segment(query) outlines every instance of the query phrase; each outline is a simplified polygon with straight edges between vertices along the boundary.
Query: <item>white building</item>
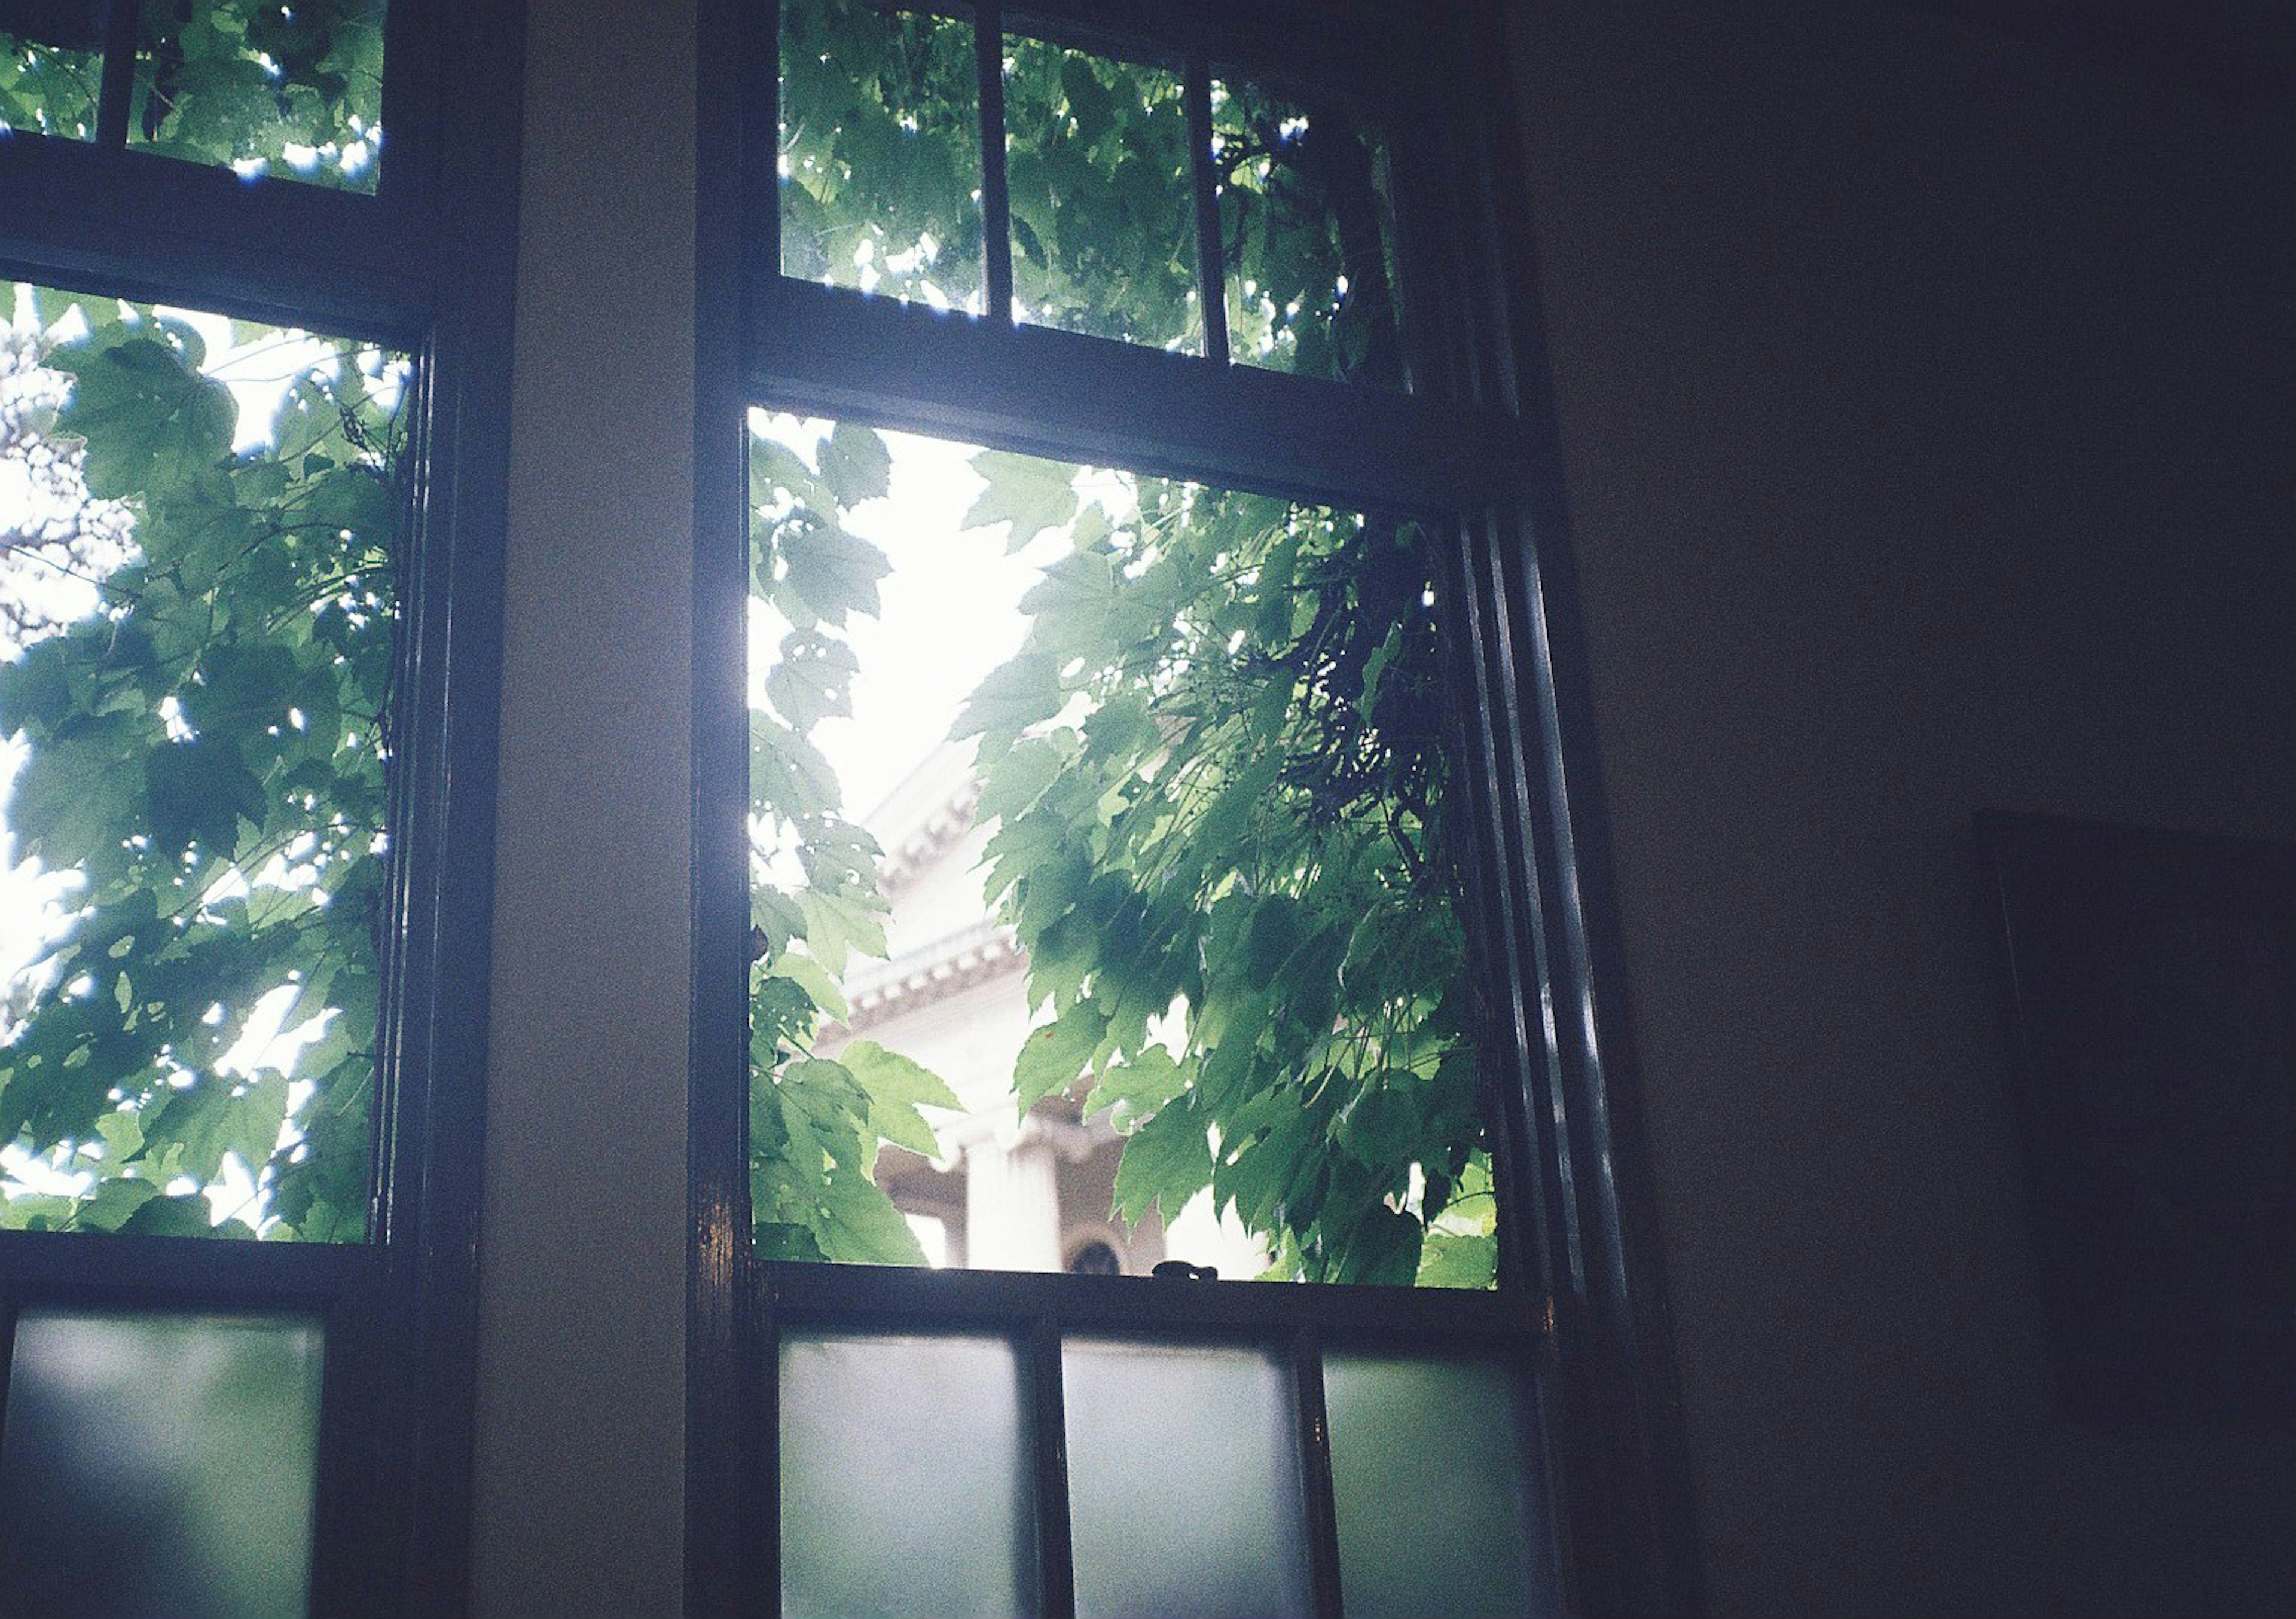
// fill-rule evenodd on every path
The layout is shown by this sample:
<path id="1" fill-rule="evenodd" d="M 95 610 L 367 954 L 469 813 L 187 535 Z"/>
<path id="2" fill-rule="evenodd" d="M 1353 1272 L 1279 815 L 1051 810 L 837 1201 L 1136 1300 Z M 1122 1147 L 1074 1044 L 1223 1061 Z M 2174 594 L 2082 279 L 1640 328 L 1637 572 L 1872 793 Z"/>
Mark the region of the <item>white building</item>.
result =
<path id="1" fill-rule="evenodd" d="M 1132 1228 L 1111 1215 L 1121 1140 L 1103 1115 L 1081 1116 L 1088 1079 L 1017 1117 L 1012 1084 L 1014 1058 L 1033 1023 L 1026 999 L 1026 956 L 1010 928 L 993 917 L 982 896 L 981 853 L 994 829 L 973 822 L 980 785 L 970 768 L 971 745 L 941 744 L 864 820 L 884 852 L 880 884 L 891 906 L 886 920 L 887 960 L 855 965 L 845 980 L 851 1015 L 822 1045 L 832 1056 L 845 1039 L 863 1035 L 915 1060 L 942 1077 L 966 1104 L 962 1115 L 935 1118 L 944 1154 L 934 1160 L 888 1145 L 879 1157 L 876 1178 L 911 1222 L 933 1263 L 968 1268 L 1144 1274 L 1168 1255 L 1216 1267 L 1225 1278 L 1253 1278 L 1267 1267 L 1265 1250 L 1230 1220 L 1215 1219 L 1207 1191 L 1168 1223 L 1153 1210 Z"/>

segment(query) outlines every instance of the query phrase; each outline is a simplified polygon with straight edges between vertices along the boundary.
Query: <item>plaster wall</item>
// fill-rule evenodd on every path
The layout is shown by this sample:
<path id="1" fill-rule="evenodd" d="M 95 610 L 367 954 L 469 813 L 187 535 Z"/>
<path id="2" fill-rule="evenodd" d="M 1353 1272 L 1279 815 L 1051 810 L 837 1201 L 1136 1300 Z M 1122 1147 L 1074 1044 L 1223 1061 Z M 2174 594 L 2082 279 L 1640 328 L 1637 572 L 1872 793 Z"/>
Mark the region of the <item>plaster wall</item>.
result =
<path id="1" fill-rule="evenodd" d="M 1898 6 L 1542 4 L 1515 8 L 1535 217 L 1627 959 L 1710 1591 L 1720 1614 L 2259 1614 L 2296 1603 L 2290 1438 L 2217 1431 L 2095 1431 L 2057 1419 L 2047 1384 L 1996 955 L 1977 895 L 1969 816 L 1984 805 L 2283 839 L 2296 832 L 2296 391 L 2289 109 L 2218 102 L 2196 89 Z"/>

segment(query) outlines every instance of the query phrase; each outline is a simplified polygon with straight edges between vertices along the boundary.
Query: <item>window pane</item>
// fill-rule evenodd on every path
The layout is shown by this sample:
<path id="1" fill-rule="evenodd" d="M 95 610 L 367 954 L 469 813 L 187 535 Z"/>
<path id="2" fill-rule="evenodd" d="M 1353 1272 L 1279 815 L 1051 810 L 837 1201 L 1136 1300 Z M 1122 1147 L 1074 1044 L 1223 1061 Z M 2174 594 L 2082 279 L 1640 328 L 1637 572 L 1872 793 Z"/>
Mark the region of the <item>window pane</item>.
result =
<path id="1" fill-rule="evenodd" d="M 782 7 L 780 159 L 783 274 L 977 314 L 983 308 L 979 86 L 972 24 L 968 20 L 898 12 L 858 0 L 791 0 Z"/>
<path id="2" fill-rule="evenodd" d="M 1341 1562 L 1341 1586 L 1347 1619 L 1417 1619 L 1439 1612 L 1452 1619 L 1514 1619 L 1561 1612 L 1544 1513 L 1529 1470 L 1538 1453 L 1517 1379 L 1493 1362 L 1332 1353 L 1325 1359 L 1324 1381 Z"/>
<path id="3" fill-rule="evenodd" d="M 1194 221 L 1187 119 L 1179 74 L 1009 35 L 1005 38 L 1006 141 L 1016 320 L 1193 353 L 1201 349 L 1201 316 L 1196 292 Z"/>
<path id="4" fill-rule="evenodd" d="M 363 1235 L 370 1157 L 385 879 L 386 751 L 392 693 L 403 358 L 365 345 L 209 316 L 15 286 L 0 356 L 0 1227 L 354 1239 Z"/>
<path id="5" fill-rule="evenodd" d="M 111 7 L 102 0 L 18 0 L 0 8 L 0 140 L 11 130 L 80 140 L 94 139 L 102 74 L 102 55 Z"/>
<path id="6" fill-rule="evenodd" d="M 1210 91 L 1231 354 L 1236 361 L 1301 374 L 1399 385 L 1402 373 L 1395 317 L 1393 233 L 1382 151 L 1372 132 L 1335 108 L 1311 109 L 1240 80 L 1214 81 Z"/>
<path id="7" fill-rule="evenodd" d="M 1078 1619 L 1271 1619 L 1310 1611 L 1299 1451 L 1291 1379 L 1273 1354 L 1241 1348 L 1183 1348 L 1134 1343 L 1070 1341 L 1062 1349 L 1070 1509 Z"/>
<path id="8" fill-rule="evenodd" d="M 381 151 L 385 0 L 185 0 L 175 4 L 146 2 L 142 10 L 129 127 L 129 144 L 199 163 L 231 167 L 243 175 L 270 174 L 347 190 L 371 192 L 376 187 Z"/>
<path id="9" fill-rule="evenodd" d="M 907 1337 L 835 1337 L 797 1335 L 783 1342 L 780 1386 L 783 1611 L 787 1619 L 993 1619 L 1034 1613 L 1036 1554 L 1019 1364 L 1010 1345 L 1000 1339 Z"/>
<path id="10" fill-rule="evenodd" d="M 291 1619 L 308 1613 L 324 1334 L 314 1318 L 26 1308 L 17 1319 L 0 1450 L 0 1586 L 10 1611 L 66 1619 Z"/>
<path id="11" fill-rule="evenodd" d="M 1465 955 L 1440 819 L 1447 779 L 1428 536 L 1408 522 L 860 428 L 759 415 L 753 421 L 751 1186 L 759 1250 L 774 1257 L 925 1263 L 924 1233 L 942 1263 L 980 1269 L 1145 1271 L 1168 1256 L 1215 1266 L 1223 1277 L 1489 1287 L 1494 1208 L 1464 997 Z"/>

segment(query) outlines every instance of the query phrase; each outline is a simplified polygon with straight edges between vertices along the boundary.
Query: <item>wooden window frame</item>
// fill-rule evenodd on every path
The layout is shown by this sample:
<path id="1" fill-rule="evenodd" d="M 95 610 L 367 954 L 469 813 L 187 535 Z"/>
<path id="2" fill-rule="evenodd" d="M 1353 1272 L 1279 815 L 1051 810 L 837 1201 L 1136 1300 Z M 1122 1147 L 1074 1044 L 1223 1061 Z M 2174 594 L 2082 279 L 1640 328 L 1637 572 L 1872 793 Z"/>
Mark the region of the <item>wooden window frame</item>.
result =
<path id="1" fill-rule="evenodd" d="M 1415 1341 L 1506 1352 L 1537 1383 L 1546 1446 L 1525 1465 L 1553 1488 L 1567 1609 L 1587 1615 L 1695 1611 L 1700 1605 L 1686 1467 L 1640 1152 L 1587 700 L 1580 671 L 1556 431 L 1548 402 L 1500 6 L 1472 0 L 1441 9 L 1209 0 L 1065 0 L 902 8 L 972 13 L 980 30 L 984 147 L 997 150 L 989 43 L 997 27 L 1185 63 L 1194 89 L 1210 64 L 1283 86 L 1296 78 L 1372 110 L 1393 140 L 1409 392 L 1227 364 L 1211 334 L 1217 268 L 1201 271 L 1209 353 L 1195 356 L 1012 323 L 997 166 L 983 182 L 988 317 L 956 315 L 780 275 L 775 4 L 703 0 L 698 111 L 704 169 L 698 226 L 693 956 L 688 1370 L 688 1612 L 715 1619 L 778 1614 L 776 1336 L 784 1326 L 992 1331 L 1017 1344 L 1034 1413 L 1042 1614 L 1073 1612 L 1062 1460 L 1059 1340 L 1070 1331 L 1249 1339 L 1289 1355 L 1300 1402 L 1317 1615 L 1338 1615 L 1328 1466 L 1319 1468 L 1322 1350 Z M 1471 800 L 1467 931 L 1490 968 L 1490 1026 L 1479 1032 L 1501 1198 L 1501 1288 L 1493 1293 L 940 1271 L 761 1261 L 751 1252 L 746 1159 L 748 899 L 743 604 L 748 595 L 744 413 L 752 403 L 1320 502 L 1440 515 L 1456 690 L 1470 699 L 1461 781 Z"/>
<path id="2" fill-rule="evenodd" d="M 406 407 L 416 492 L 398 540 L 409 560 L 397 629 L 399 700 L 393 720 L 389 908 L 368 1239 L 351 1244 L 256 1243 L 212 1239 L 0 1231 L 0 1376 L 17 1310 L 26 1304 L 311 1312 L 324 1321 L 326 1343 L 310 1612 L 329 1616 L 461 1613 L 468 1602 L 479 1179 L 486 1054 L 511 330 L 524 20 L 520 0 L 390 0 L 382 123 L 390 139 L 373 194 L 238 175 L 121 145 L 16 133 L 0 141 L 0 271 L 11 278 L 352 336 L 416 356 L 417 385 Z"/>

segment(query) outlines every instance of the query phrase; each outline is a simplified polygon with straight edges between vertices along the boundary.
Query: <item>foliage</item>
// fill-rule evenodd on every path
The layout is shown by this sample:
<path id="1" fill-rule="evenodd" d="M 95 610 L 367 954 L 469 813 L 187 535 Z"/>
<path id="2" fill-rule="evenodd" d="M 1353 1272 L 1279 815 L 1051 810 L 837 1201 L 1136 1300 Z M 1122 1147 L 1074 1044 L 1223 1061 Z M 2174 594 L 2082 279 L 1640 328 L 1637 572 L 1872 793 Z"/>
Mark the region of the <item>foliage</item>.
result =
<path id="1" fill-rule="evenodd" d="M 1393 244 L 1378 140 L 1373 132 L 1336 108 L 1310 108 L 1242 80 L 1214 82 L 1211 102 L 1231 353 L 1239 359 L 1298 373 L 1395 385 L 1402 380 L 1393 289 Z"/>
<path id="2" fill-rule="evenodd" d="M 980 110 L 971 21 L 899 11 L 865 0 L 794 0 L 782 7 L 781 149 L 783 274 L 978 312 L 983 282 Z M 1030 323 L 1160 347 L 1201 348 L 1189 128 L 1180 76 L 1171 71 L 1008 33 L 1003 43 L 1006 178 L 1016 312 Z M 1232 354 L 1240 361 L 1305 374 L 1396 385 L 1402 374 L 1394 295 L 1393 237 L 1379 133 L 1337 104 L 1308 104 L 1233 75 L 1211 82 L 1212 150 Z"/>
<path id="3" fill-rule="evenodd" d="M 0 1141 L 57 1174 L 93 1177 L 78 1195 L 15 1195 L 0 1206 L 0 1222 L 17 1226 L 197 1233 L 209 1230 L 208 1189 L 242 1189 L 226 1233 L 354 1239 L 363 1229 L 372 1130 L 385 863 L 386 757 L 393 671 L 398 368 L 377 351 L 235 325 L 235 354 L 286 353 L 297 372 L 281 395 L 268 449 L 234 452 L 238 408 L 192 326 L 105 300 L 36 294 L 48 368 L 69 380 L 68 396 L 19 421 L 96 502 L 132 513 L 134 554 L 99 580 L 100 606 L 62 626 L 40 626 L 0 672 L 0 730 L 29 753 L 6 805 L 19 855 L 78 877 L 71 913 L 19 983 L 28 1002 L 0 1043 Z M 296 1037 L 264 1044 L 272 1026 Z"/>
<path id="4" fill-rule="evenodd" d="M 919 1243 L 873 1176 L 879 1144 L 888 1141 L 931 1157 L 939 1147 L 918 1107 L 960 1108 L 958 1099 L 929 1071 L 867 1041 L 850 1042 L 834 1060 L 812 1051 L 820 1026 L 847 1015 L 838 983 L 852 953 L 884 954 L 874 840 L 844 816 L 834 773 L 807 734 L 821 718 L 849 713 L 854 657 L 842 634 L 851 614 L 877 612 L 876 583 L 889 568 L 882 552 L 845 529 L 843 512 L 887 491 L 890 456 L 878 434 L 844 423 L 820 444 L 816 469 L 775 438 L 751 434 L 752 591 L 787 627 L 750 718 L 752 838 L 750 1127 L 752 1219 L 758 1251 L 770 1257 L 922 1264 Z"/>
<path id="5" fill-rule="evenodd" d="M 1490 1183 L 1466 1020 L 1464 949 L 1439 827 L 1445 780 L 1430 562 L 1416 527 L 1151 478 L 1121 478 L 1122 496 L 1080 505 L 1071 467 L 988 451 L 974 462 L 988 485 L 968 523 L 1008 525 L 1014 549 L 1050 528 L 1071 546 L 1026 599 L 1027 642 L 973 693 L 957 732 L 978 739 L 981 818 L 994 825 L 987 891 L 1028 950 L 1031 1002 L 1051 1015 L 1015 1056 L 1015 1106 L 1070 1092 L 1126 1131 L 1117 1213 L 1173 1212 L 1203 1188 L 1274 1246 L 1277 1273 L 1322 1280 L 1489 1285 L 1494 1243 Z M 1199 341 L 1189 138 L 1177 74 L 1012 35 L 1003 44 L 1015 298 L 1029 320 L 1135 342 L 1191 348 Z M 1213 158 L 1236 357 L 1342 380 L 1400 381 L 1389 218 L 1378 138 L 1337 108 L 1305 105 L 1232 76 L 1215 85 Z M 979 184 L 969 24 L 925 22 L 851 0 L 783 6 L 784 270 L 852 281 L 832 263 L 792 256 L 868 235 L 882 252 L 937 235 L 946 277 L 959 237 L 930 221 L 962 217 Z M 883 560 L 841 527 L 861 486 L 838 487 L 825 460 L 820 476 L 769 463 L 753 497 L 786 534 L 830 549 L 847 587 L 839 611 L 870 611 Z M 819 756 L 766 761 L 758 813 L 786 785 L 840 856 L 856 856 Z M 777 675 L 819 712 L 840 711 L 849 649 L 785 642 Z M 865 1165 L 871 1135 L 864 1097 L 833 1086 L 842 1153 L 832 1165 Z M 867 909 L 870 854 L 826 864 L 833 898 Z M 784 950 L 798 896 L 770 887 L 760 948 Z M 754 1052 L 773 1092 L 789 1089 L 788 1020 Z M 771 991 L 807 1017 L 836 1016 L 833 982 Z M 918 281 L 884 274 L 875 290 L 923 298 Z M 758 589 L 787 593 L 796 578 L 788 560 Z"/>
<path id="6" fill-rule="evenodd" d="M 1272 1245 L 1278 1273 L 1316 1280 L 1488 1285 L 1492 1226 L 1474 1056 L 1465 1033 L 1464 947 L 1439 832 L 1445 774 L 1428 560 L 1417 527 L 1162 479 L 1099 477 L 1115 493 L 1081 503 L 1072 466 L 984 451 L 972 462 L 988 482 L 966 523 L 1004 527 L 1015 551 L 1053 530 L 1070 543 L 1021 604 L 1029 621 L 1021 649 L 974 690 L 955 731 L 978 741 L 986 894 L 1028 951 L 1029 1002 L 1046 1018 L 1015 1054 L 1013 1098 L 1020 1113 L 1057 1092 L 1108 1114 L 1126 1137 L 1116 1182 L 1118 1214 L 1172 1214 L 1203 1189 Z M 818 473 L 783 445 L 753 442 L 758 588 L 793 624 L 765 682 L 773 712 L 753 713 L 753 812 L 797 841 L 803 879 L 778 882 L 761 857 L 754 906 L 752 1153 L 760 1241 L 776 1255 L 890 1258 L 909 1253 L 889 1202 L 863 1191 L 880 1141 L 931 1150 L 895 1132 L 890 1103 L 957 1104 L 946 1093 L 888 1093 L 875 1049 L 830 1065 L 808 1053 L 816 1024 L 844 1015 L 836 984 L 849 949 L 882 953 L 873 846 L 840 816 L 829 768 L 800 734 L 811 717 L 845 711 L 853 657 L 835 632 L 853 612 L 873 612 L 885 560 L 844 527 L 850 507 L 883 492 L 885 455 L 876 434 L 843 423 L 823 446 Z"/>
<path id="7" fill-rule="evenodd" d="M 1006 155 L 1015 298 L 1023 317 L 1045 325 L 1162 347 L 1200 349 L 1202 317 L 1196 303 L 1195 248 L 1187 118 L 1178 74 L 1023 38 L 1008 40 L 1005 57 Z"/>
<path id="8" fill-rule="evenodd" d="M 979 104 L 972 23 L 958 20 L 885 11 L 850 0 L 783 7 L 781 160 L 789 181 L 783 187 L 783 272 L 978 311 L 982 284 L 981 217 L 972 176 L 978 168 Z"/>
<path id="9" fill-rule="evenodd" d="M 374 190 L 380 144 L 385 0 L 147 0 L 140 11 L 137 53 L 129 111 L 129 139 L 151 151 L 203 164 L 289 175 L 309 183 L 362 191 Z M 85 141 L 94 137 L 103 62 L 103 7 L 65 3 L 33 6 L 27 16 L 8 18 L 31 33 L 0 32 L 0 127 Z"/>
<path id="10" fill-rule="evenodd" d="M 1018 655 L 982 683 L 956 731 L 980 739 L 980 816 L 996 822 L 986 885 L 1028 951 L 1031 1002 L 1051 1011 L 1015 1063 L 1021 1108 L 1089 1074 L 1086 1108 L 1111 1108 L 1128 1137 L 1116 1182 L 1119 1212 L 1136 1220 L 1154 1202 L 1168 1214 L 1202 1189 L 1275 1246 L 1278 1272 L 1319 1280 L 1410 1282 L 1418 1271 L 1427 1227 L 1447 1215 L 1480 1148 L 1475 1061 L 1466 1034 L 1464 953 L 1438 833 L 1445 771 L 1439 722 L 1436 629 L 1421 535 L 1416 527 L 1156 478 L 1121 484 L 1136 505 L 1086 506 L 1071 520 L 1072 549 L 1023 601 L 1031 625 Z M 1033 476 L 1020 458 L 988 454 L 975 461 L 991 484 L 975 517 L 992 518 L 1013 504 L 1011 485 Z"/>
<path id="11" fill-rule="evenodd" d="M 97 51 L 72 48 L 48 39 L 36 39 L 0 29 L 0 127 L 73 139 L 93 138 L 102 60 Z"/>
<path id="12" fill-rule="evenodd" d="M 164 154 L 208 164 L 261 167 L 313 183 L 373 191 L 380 142 L 385 0 L 154 0 L 144 5 L 130 136 Z"/>

